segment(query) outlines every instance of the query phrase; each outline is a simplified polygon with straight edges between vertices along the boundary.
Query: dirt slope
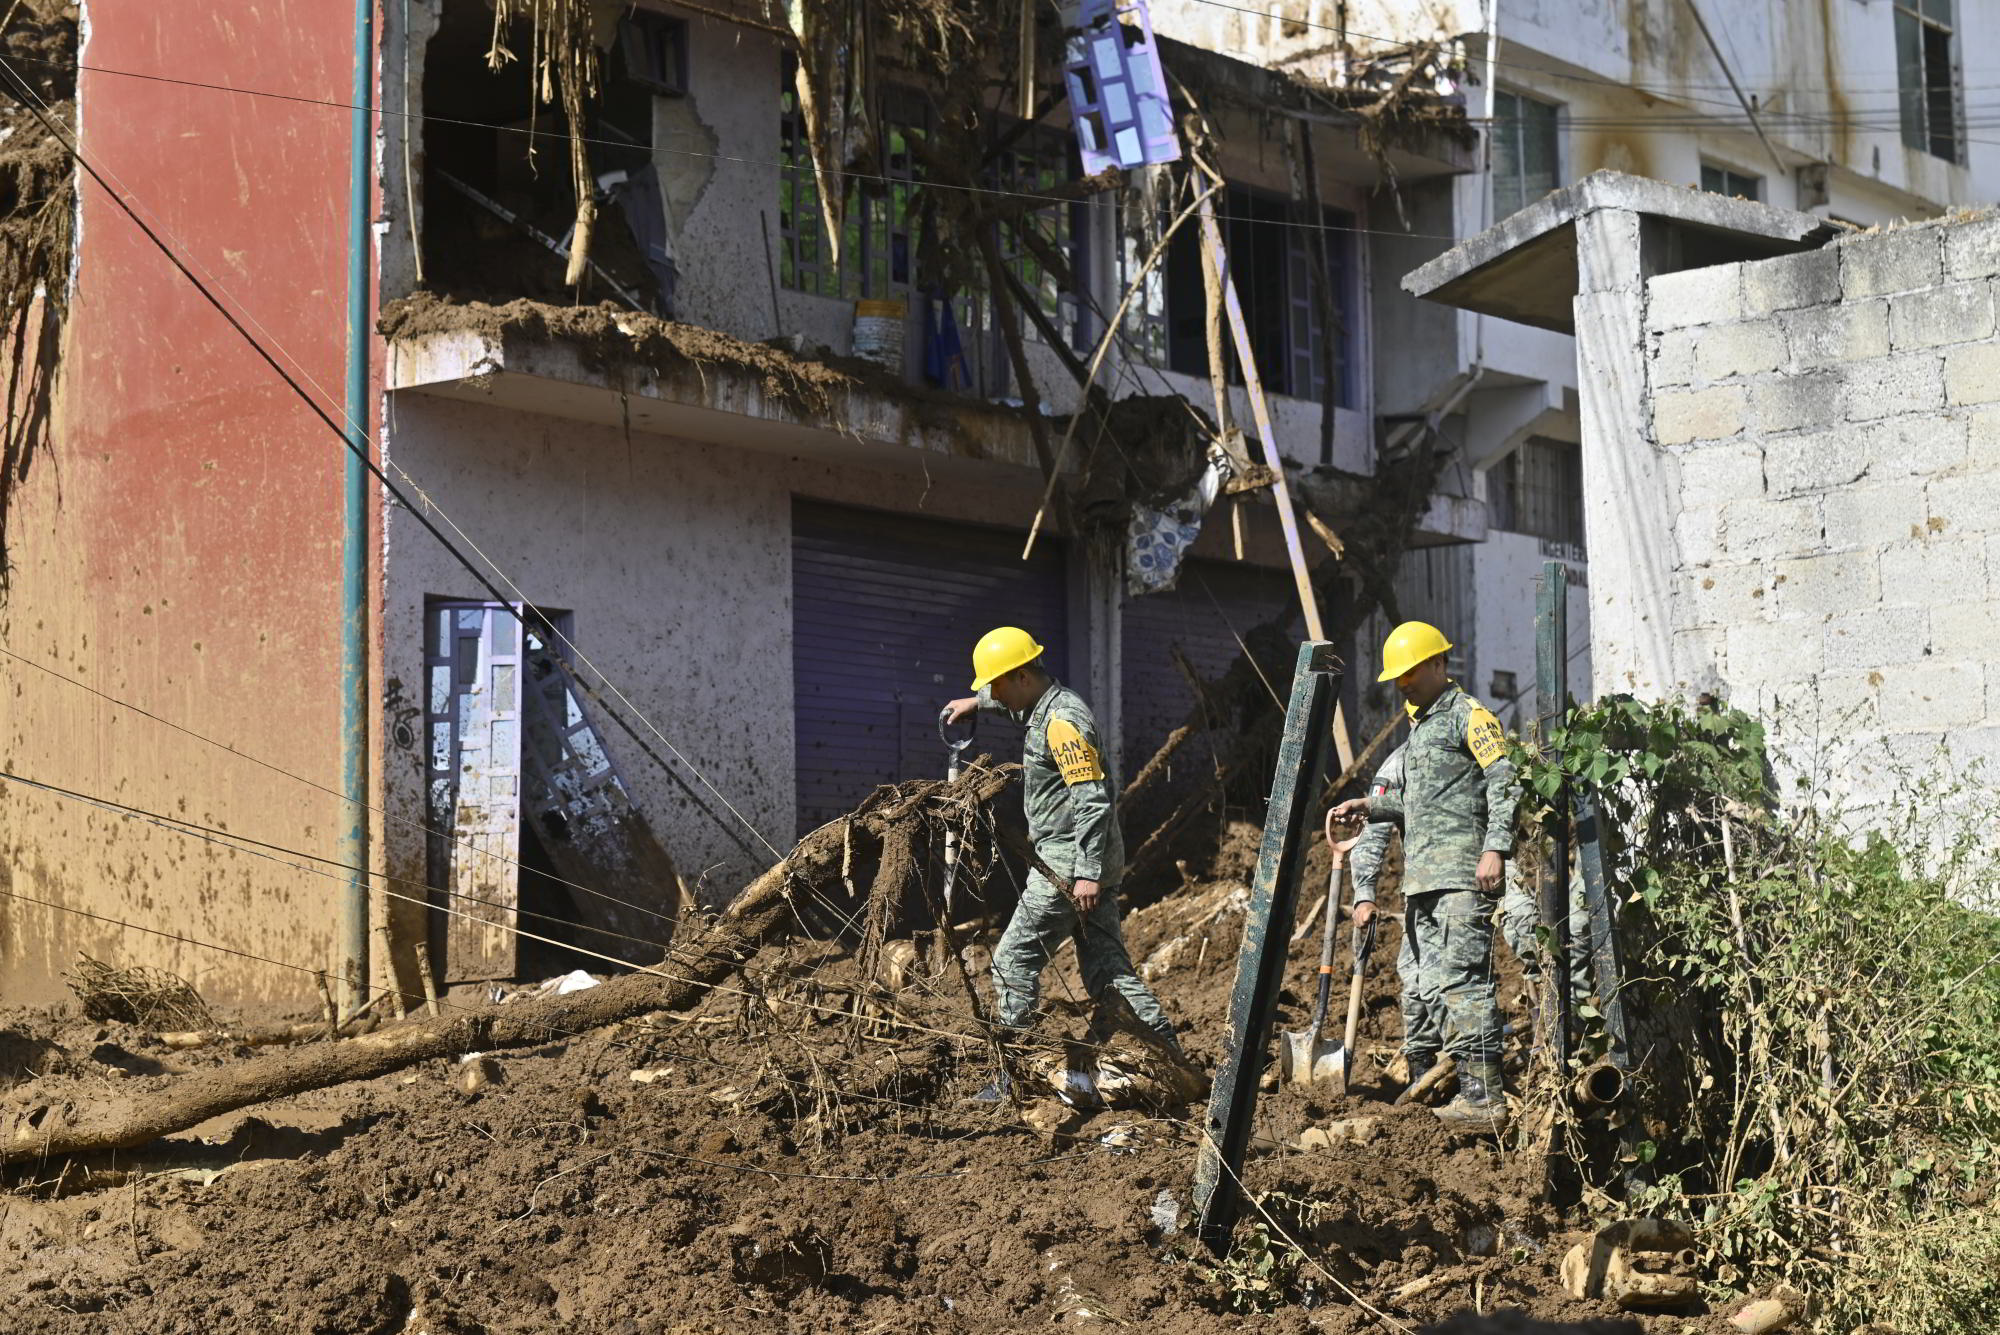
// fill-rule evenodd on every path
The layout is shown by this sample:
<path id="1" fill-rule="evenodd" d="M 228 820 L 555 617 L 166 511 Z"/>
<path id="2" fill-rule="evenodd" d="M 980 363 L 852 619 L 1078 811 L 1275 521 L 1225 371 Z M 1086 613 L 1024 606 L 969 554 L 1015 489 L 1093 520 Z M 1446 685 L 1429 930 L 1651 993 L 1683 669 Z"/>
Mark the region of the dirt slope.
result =
<path id="1" fill-rule="evenodd" d="M 714 995 L 700 1009 L 495 1058 L 499 1082 L 468 1095 L 450 1062 L 293 1099 L 210 1124 L 130 1162 L 16 1174 L 0 1205 L 0 1306 L 8 1332 L 493 1332 L 700 1333 L 734 1331 L 986 1332 L 1143 1321 L 1153 1331 L 1418 1329 L 1466 1309 L 1515 1307 L 1566 1323 L 1616 1315 L 1561 1295 L 1553 1270 L 1568 1241 L 1533 1202 L 1539 1167 L 1490 1143 L 1454 1139 L 1423 1109 L 1390 1109 L 1384 1068 L 1395 1039 L 1392 924 L 1371 981 L 1361 1085 L 1352 1096 L 1282 1091 L 1261 1101 L 1261 1131 L 1286 1141 L 1310 1124 L 1363 1113 L 1382 1118 L 1375 1141 L 1311 1153 L 1268 1149 L 1247 1170 L 1274 1217 L 1309 1241 L 1317 1263 L 1301 1265 L 1281 1247 L 1272 1272 L 1294 1300 L 1276 1314 L 1238 1313 L 1264 1221 L 1249 1216 L 1250 1261 L 1232 1290 L 1181 1232 L 1194 1150 L 1191 1124 L 1124 1111 L 1069 1115 L 1046 1099 L 1023 1114 L 977 1110 L 964 1101 L 991 1073 L 954 979 L 918 977 L 890 995 L 855 977 L 851 960 L 818 948 L 766 953 L 747 988 Z M 1241 927 L 1241 885 L 1225 877 L 1191 885 L 1133 916 L 1129 936 L 1204 1063 L 1218 1054 Z M 4 1017 L 0 1077 L 12 1105 L 238 1058 L 241 1051 L 172 1052 L 144 1032 L 33 1013 Z M 1050 981 L 1057 1023 L 1081 1032 L 1067 964 Z M 1299 946 L 1291 975 L 1293 1003 L 1308 1001 L 1309 945 Z M 1680 1332 L 1712 1318 L 1651 1318 L 1644 1330 Z M 1280 1027 L 1303 1023 L 1295 1003 Z"/>

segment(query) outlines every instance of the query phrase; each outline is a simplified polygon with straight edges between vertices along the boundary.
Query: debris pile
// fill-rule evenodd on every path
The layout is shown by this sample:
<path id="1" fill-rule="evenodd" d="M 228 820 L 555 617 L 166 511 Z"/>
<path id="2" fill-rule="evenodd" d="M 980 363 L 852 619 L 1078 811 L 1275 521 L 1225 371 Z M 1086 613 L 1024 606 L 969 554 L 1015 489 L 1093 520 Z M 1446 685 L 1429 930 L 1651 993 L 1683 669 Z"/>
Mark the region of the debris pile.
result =
<path id="1" fill-rule="evenodd" d="M 1144 1322 L 1170 1335 L 1254 1321 L 1282 1330 L 1416 1329 L 1460 1311 L 1520 1308 L 1552 1321 L 1607 1317 L 1616 1309 L 1563 1291 L 1557 1268 L 1571 1241 L 1537 1201 L 1543 1165 L 1512 1147 L 1455 1139 L 1423 1107 L 1391 1105 L 1398 1021 L 1393 974 L 1378 966 L 1368 981 L 1352 1094 L 1289 1086 L 1265 1097 L 1247 1180 L 1255 1201 L 1230 1255 L 1214 1258 L 1189 1237 L 1188 1191 L 1205 1077 L 1220 1057 L 1255 828 L 1236 827 L 1206 874 L 1127 918 L 1131 949 L 1181 1022 L 1196 1081 L 1100 1036 L 1067 949 L 1050 976 L 1046 1041 L 1017 1046 L 1023 1102 L 993 1110 L 967 1100 L 993 1074 L 993 1040 L 930 932 L 884 944 L 872 969 L 836 943 L 774 940 L 699 988 L 632 974 L 584 990 L 516 1000 L 452 999 L 446 1016 L 290 1050 L 328 1062 L 449 1023 L 455 1045 L 353 1081 L 226 1109 L 203 1123 L 118 1154 L 18 1154 L 23 1116 L 54 1129 L 87 1105 L 148 1106 L 190 1087 L 214 1087 L 274 1059 L 226 1042 L 180 1051 L 133 1024 L 13 1014 L 0 1102 L 15 1156 L 0 1234 L 0 1299 L 19 1335 L 101 1329 L 107 1320 L 159 1331 L 267 1328 L 431 1332 L 824 1330 L 962 1331 Z M 1311 960 L 1297 952 L 1280 1027 L 1296 1025 L 1311 1002 Z M 1072 1074 L 1118 1067 L 1145 1075 L 1133 1087 L 1081 1093 Z M 668 963 L 692 973 L 712 951 L 684 929 Z M 837 868 L 847 838 L 834 826 L 805 852 Z M 578 1008 L 532 1035 L 513 1032 L 556 1003 Z M 607 999 L 651 987 L 656 1006 L 623 1010 Z M 991 922 L 961 944 L 976 961 L 995 939 Z M 809 899 L 810 880 L 774 873 L 770 883 Z M 1520 1015 L 1520 980 L 1511 973 L 1502 994 Z M 887 789 L 876 815 L 912 809 Z M 760 902 L 784 921 L 784 895 Z"/>

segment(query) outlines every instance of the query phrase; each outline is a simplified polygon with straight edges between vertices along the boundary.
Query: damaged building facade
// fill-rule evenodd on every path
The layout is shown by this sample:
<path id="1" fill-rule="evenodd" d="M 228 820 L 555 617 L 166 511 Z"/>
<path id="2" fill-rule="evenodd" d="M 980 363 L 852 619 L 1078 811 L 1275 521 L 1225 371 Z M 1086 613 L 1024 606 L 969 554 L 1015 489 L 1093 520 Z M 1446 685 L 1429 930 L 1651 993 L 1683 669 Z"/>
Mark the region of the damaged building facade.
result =
<path id="1" fill-rule="evenodd" d="M 2000 36 L 2000 7 L 1989 0 L 1818 4 L 1651 0 L 1637 4 L 1528 0 L 1410 6 L 1371 0 L 1334 6 L 1278 5 L 1253 15 L 1188 0 L 1162 28 L 1336 85 L 1360 48 L 1416 41 L 1451 41 L 1466 67 L 1466 111 L 1485 128 L 1478 173 L 1408 185 L 1401 193 L 1411 236 L 1376 239 L 1375 254 L 1383 268 L 1413 269 L 1451 247 L 1442 237 L 1474 237 L 1553 191 L 1603 169 L 1867 228 L 2000 200 L 2000 144 L 1979 131 L 1994 105 L 1977 57 Z M 1478 539 L 1413 552 L 1403 575 L 1404 611 L 1433 619 L 1464 647 L 1460 675 L 1512 725 L 1534 717 L 1534 577 L 1547 559 L 1570 566 L 1572 687 L 1592 681 L 1590 625 L 1595 531 L 1587 541 L 1577 352 L 1567 333 L 1482 312 L 1378 301 L 1377 345 L 1401 350 L 1377 377 L 1377 411 L 1386 424 L 1448 406 L 1442 430 L 1453 451 L 1438 480 L 1439 495 L 1462 494 Z"/>
<path id="2" fill-rule="evenodd" d="M 942 770 L 936 707 L 963 688 L 969 644 L 992 623 L 1033 626 L 1058 673 L 1098 701 L 1120 764 L 1147 759 L 1257 627 L 1298 608 L 1257 416 L 1300 480 L 1317 473 L 1335 523 L 1303 538 L 1321 562 L 1377 462 L 1375 300 L 1404 302 L 1370 245 L 1393 206 L 1381 190 L 1473 170 L 1477 140 L 1428 69 L 1387 60 L 1374 92 L 1341 95 L 1158 33 L 1156 54 L 1206 164 L 1255 375 L 1211 334 L 1200 227 L 1186 168 L 1091 169 L 1070 110 L 1082 96 L 1100 152 L 1123 151 L 1117 77 L 1065 81 L 1066 40 L 1053 9 L 1030 27 L 1032 81 L 991 56 L 994 17 L 897 11 L 883 47 L 828 74 L 845 9 L 774 18 L 760 7 L 570 6 L 589 23 L 539 42 L 524 8 L 448 0 L 385 10 L 377 28 L 369 400 L 381 472 L 367 520 L 369 974 L 413 986 L 420 943 L 448 983 L 539 969 L 537 935 L 621 959 L 644 955 L 684 906 L 717 900 L 879 785 Z M 346 219 L 326 164 L 344 161 L 347 121 L 325 102 L 252 96 L 277 47 L 224 40 L 255 17 L 226 5 L 189 24 L 112 0 L 90 6 L 77 141 L 258 345 L 209 308 L 95 182 L 84 182 L 67 356 L 49 449 L 68 466 L 15 496 L 8 755 L 47 789 L 8 789 L 4 953 L 9 997 L 49 997 L 77 951 L 179 969 L 220 997 L 297 996 L 316 970 L 350 974 L 340 776 L 341 441 L 304 401 L 337 420 Z M 285 31 L 315 89 L 340 84 L 342 24 L 329 14 Z M 1364 110 L 1416 74 L 1411 123 L 1386 133 Z M 1104 62 L 1143 35 L 1144 13 L 1103 7 Z M 1397 541 L 1463 539 L 1461 511 L 1421 512 Z M 561 45 L 591 51 L 596 88 L 570 108 Z M 1172 550 L 1173 575 L 1132 579 L 1140 537 Z M 927 59 L 980 86 L 977 119 Z M 183 79 L 155 115 L 158 71 Z"/>
<path id="3" fill-rule="evenodd" d="M 1993 149 L 1964 132 L 1963 32 L 1995 30 L 1997 4 L 1739 7 L 1705 15 L 1749 106 L 1737 102 L 1691 4 L 1427 6 L 1280 4 L 1264 15 L 1200 0 L 1020 8 L 414 0 L 373 16 L 365 422 L 340 419 L 352 18 L 324 5 L 282 28 L 238 2 L 171 18 L 129 0 L 91 0 L 74 121 L 81 151 L 295 383 L 296 394 L 92 181 L 82 182 L 58 395 L 40 462 L 8 496 L 8 765 L 50 787 L 5 789 L 0 984 L 9 1000 L 47 999 L 77 951 L 179 969 L 222 998 L 292 997 L 354 958 L 341 774 L 342 445 L 317 410 L 371 440 L 386 483 L 368 488 L 366 531 L 368 974 L 413 985 L 420 942 L 448 983 L 535 971 L 553 942 L 636 959 L 688 903 L 713 902 L 881 784 L 942 771 L 936 705 L 963 690 L 967 648 L 991 624 L 1030 625 L 1103 718 L 1126 774 L 1153 755 L 1260 626 L 1299 608 L 1264 438 L 1317 527 L 1301 530 L 1330 629 L 1368 661 L 1388 603 L 1453 635 L 1459 673 L 1513 724 L 1532 715 L 1532 575 L 1551 556 L 1573 566 L 1572 682 L 1590 681 L 1591 617 L 1605 597 L 1586 559 L 1584 417 L 1568 331 L 1416 300 L 1402 276 L 1560 185 L 1606 165 L 1860 223 L 1939 212 L 1994 180 Z M 1355 748 L 1392 710 L 1357 671 L 1344 703 Z M 1153 53 L 1176 119 L 1165 136 L 1139 112 Z M 1207 257 L 1221 250 L 1241 304 L 1241 354 Z M 1194 747 L 1176 762 L 1185 783 L 1212 761 Z M 1917 64 L 1891 55 L 1915 16 Z"/>

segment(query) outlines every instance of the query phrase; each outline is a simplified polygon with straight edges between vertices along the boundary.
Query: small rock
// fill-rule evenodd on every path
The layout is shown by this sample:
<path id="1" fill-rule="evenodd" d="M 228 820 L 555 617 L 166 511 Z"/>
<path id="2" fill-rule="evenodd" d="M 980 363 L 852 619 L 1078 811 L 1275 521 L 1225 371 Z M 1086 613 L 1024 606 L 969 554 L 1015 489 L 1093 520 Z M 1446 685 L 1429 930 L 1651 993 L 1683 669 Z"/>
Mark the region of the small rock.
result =
<path id="1" fill-rule="evenodd" d="M 477 1093 L 499 1082 L 502 1078 L 500 1066 L 490 1058 L 482 1056 L 464 1062 L 453 1075 L 453 1083 L 460 1092 L 469 1095 Z"/>
<path id="2" fill-rule="evenodd" d="M 630 1080 L 636 1083 L 651 1084 L 664 1079 L 671 1075 L 673 1068 L 669 1066 L 649 1069 L 636 1069 L 630 1072 Z"/>

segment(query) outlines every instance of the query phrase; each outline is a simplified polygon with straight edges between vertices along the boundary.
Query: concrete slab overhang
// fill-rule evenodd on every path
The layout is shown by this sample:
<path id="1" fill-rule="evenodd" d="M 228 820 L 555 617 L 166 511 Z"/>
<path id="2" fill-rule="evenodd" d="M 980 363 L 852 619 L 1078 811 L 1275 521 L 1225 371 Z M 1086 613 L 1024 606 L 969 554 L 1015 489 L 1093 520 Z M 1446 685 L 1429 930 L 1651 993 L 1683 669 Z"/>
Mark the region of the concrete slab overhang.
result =
<path id="1" fill-rule="evenodd" d="M 1412 180 L 1472 173 L 1479 165 L 1478 134 L 1461 121 L 1411 122 L 1382 147 L 1381 161 L 1362 144 L 1368 120 L 1361 112 L 1336 105 L 1329 94 L 1294 76 L 1163 36 L 1158 42 L 1165 61 L 1173 73 L 1204 94 L 1262 117 L 1283 116 L 1350 132 L 1349 137 L 1320 152 L 1319 165 L 1337 179 L 1376 185 L 1384 180 L 1383 159 L 1396 179 Z"/>
<path id="2" fill-rule="evenodd" d="M 1018 412 L 914 390 L 907 395 L 861 382 L 826 391 L 823 411 L 777 391 L 753 369 L 724 364 L 692 362 L 663 369 L 652 365 L 606 363 L 601 350 L 510 332 L 466 329 L 387 340 L 386 389 L 506 408 L 584 423 L 779 454 L 991 478 L 994 464 L 1039 472 L 1030 427 Z"/>
<path id="3" fill-rule="evenodd" d="M 1833 236 L 1837 228 L 1822 218 L 1616 172 L 1600 171 L 1549 195 L 1406 275 L 1401 286 L 1414 296 L 1563 333 L 1575 333 L 1572 298 L 1587 285 L 1580 268 L 1576 224 L 1592 212 L 1628 212 L 1657 222 L 1648 232 L 1648 245 L 1658 248 L 1646 270 L 1663 273 L 1815 249 Z"/>

